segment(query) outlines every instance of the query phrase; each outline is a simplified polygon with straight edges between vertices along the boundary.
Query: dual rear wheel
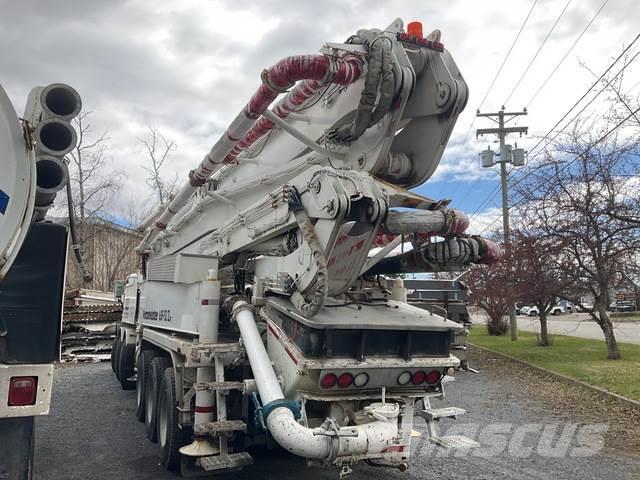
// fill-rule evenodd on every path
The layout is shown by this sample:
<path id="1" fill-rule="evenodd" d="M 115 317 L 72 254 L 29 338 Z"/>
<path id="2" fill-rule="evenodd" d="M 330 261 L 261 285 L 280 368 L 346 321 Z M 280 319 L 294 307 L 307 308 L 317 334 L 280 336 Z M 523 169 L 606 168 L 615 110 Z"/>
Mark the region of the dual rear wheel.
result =
<path id="1" fill-rule="evenodd" d="M 137 397 L 138 401 L 136 412 L 137 417 L 144 420 L 146 436 L 149 441 L 158 443 L 160 460 L 162 465 L 169 470 L 177 470 L 180 466 L 180 458 L 179 449 L 188 443 L 190 438 L 190 433 L 179 426 L 178 402 L 176 394 L 176 382 L 174 369 L 170 358 L 151 350 L 143 350 L 139 356 L 138 367 Z"/>
<path id="2" fill-rule="evenodd" d="M 148 440 L 158 444 L 161 464 L 169 470 L 177 470 L 181 467 L 179 449 L 190 441 L 190 431 L 180 427 L 175 375 L 171 359 L 156 350 L 143 349 L 137 357 L 135 344 L 127 344 L 122 326 L 118 325 L 111 353 L 111 365 L 116 377 L 124 390 L 136 389 L 136 406 L 135 415 L 137 419 L 145 424 L 145 432 Z M 137 370 L 136 381 L 131 380 Z"/>
<path id="3" fill-rule="evenodd" d="M 111 352 L 111 367 L 123 390 L 130 390 L 135 388 L 135 381 L 130 379 L 134 376 L 135 344 L 126 344 L 126 333 L 121 326 L 117 326 L 114 342 Z"/>

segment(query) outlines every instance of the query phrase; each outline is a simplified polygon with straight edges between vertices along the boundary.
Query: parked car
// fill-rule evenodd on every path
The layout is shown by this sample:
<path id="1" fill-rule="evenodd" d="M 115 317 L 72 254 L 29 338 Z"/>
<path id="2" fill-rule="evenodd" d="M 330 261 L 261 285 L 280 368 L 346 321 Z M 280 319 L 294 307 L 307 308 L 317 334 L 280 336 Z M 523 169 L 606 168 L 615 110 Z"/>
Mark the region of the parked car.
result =
<path id="1" fill-rule="evenodd" d="M 524 315 L 528 315 L 531 308 L 530 306 L 521 306 L 519 310 L 519 314 Z"/>
<path id="2" fill-rule="evenodd" d="M 565 307 L 564 307 L 560 305 L 555 305 L 547 314 L 557 316 L 566 313 Z M 527 309 L 527 313 L 526 314 L 531 317 L 539 316 L 540 314 L 539 310 L 537 306 L 532 306 Z"/>
<path id="3" fill-rule="evenodd" d="M 581 306 L 578 307 L 578 311 L 581 312 L 587 312 L 593 309 L 594 308 L 593 304 L 589 303 L 582 303 Z"/>
<path id="4" fill-rule="evenodd" d="M 634 307 L 633 302 L 613 302 L 613 303 L 609 305 L 609 309 L 608 310 L 612 312 L 629 312 L 634 311 Z"/>

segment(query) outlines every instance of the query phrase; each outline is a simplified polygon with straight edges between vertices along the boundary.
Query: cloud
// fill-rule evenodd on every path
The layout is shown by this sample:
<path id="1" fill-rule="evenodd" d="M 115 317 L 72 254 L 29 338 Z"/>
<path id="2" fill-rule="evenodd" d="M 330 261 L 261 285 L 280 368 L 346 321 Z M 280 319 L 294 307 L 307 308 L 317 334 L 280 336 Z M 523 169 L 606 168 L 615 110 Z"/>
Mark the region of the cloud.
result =
<path id="1" fill-rule="evenodd" d="M 470 225 L 467 233 L 475 235 L 480 235 L 487 236 L 495 232 L 502 230 L 502 208 L 492 207 L 479 212 L 474 215 L 470 216 Z"/>
<path id="2" fill-rule="evenodd" d="M 2 57 L 2 83 L 19 112 L 31 87 L 61 80 L 73 85 L 82 95 L 85 108 L 92 111 L 96 131 L 109 130 L 110 169 L 126 171 L 121 198 L 147 198 L 149 194 L 140 165 L 145 159 L 136 138 L 144 135 L 147 125 L 153 125 L 178 144 L 167 165 L 166 177 L 183 176 L 199 162 L 259 84 L 260 70 L 287 55 L 317 51 L 325 41 L 342 41 L 359 28 L 385 27 L 397 17 L 423 20 L 427 31 L 440 27 L 445 45 L 452 52 L 468 83 L 471 94 L 467 109 L 459 119 L 449 147 L 431 182 L 452 181 L 469 183 L 494 178 L 495 173 L 478 167 L 477 152 L 486 145 L 465 134 L 482 97 L 531 3 L 527 1 L 476 2 L 465 0 L 443 3 L 423 2 L 388 3 L 381 0 L 345 2 L 296 2 L 289 0 L 268 0 L 247 6 L 229 0 L 162 3 L 147 0 L 94 2 L 83 0 L 3 0 L 0 22 L 0 45 Z M 544 133 L 552 120 L 560 115 L 590 78 L 576 69 L 578 55 L 586 59 L 595 70 L 601 69 L 625 42 L 629 42 L 637 29 L 633 19 L 640 17 L 640 1 L 620 0 L 607 6 L 573 54 L 530 110 L 527 121 L 534 133 Z M 566 0 L 540 0 L 533 18 L 483 109 L 495 110 L 530 58 Z M 601 3 L 597 0 L 574 2 L 513 101 L 520 106 L 542 80 Z"/>

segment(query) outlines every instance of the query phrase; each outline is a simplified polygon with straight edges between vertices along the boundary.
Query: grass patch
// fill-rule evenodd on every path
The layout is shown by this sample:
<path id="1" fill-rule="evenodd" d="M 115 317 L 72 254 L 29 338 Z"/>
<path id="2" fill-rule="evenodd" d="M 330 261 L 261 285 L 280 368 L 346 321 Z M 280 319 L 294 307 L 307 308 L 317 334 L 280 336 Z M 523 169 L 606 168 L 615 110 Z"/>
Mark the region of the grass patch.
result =
<path id="1" fill-rule="evenodd" d="M 519 341 L 511 342 L 509 334 L 499 337 L 489 336 L 484 325 L 476 324 L 468 337 L 469 342 L 530 363 L 611 391 L 636 400 L 640 400 L 640 345 L 621 343 L 619 345 L 623 360 L 608 360 L 605 341 L 560 335 L 553 335 L 553 345 L 549 347 L 539 347 L 536 342 L 536 334 L 529 332 L 519 332 Z"/>

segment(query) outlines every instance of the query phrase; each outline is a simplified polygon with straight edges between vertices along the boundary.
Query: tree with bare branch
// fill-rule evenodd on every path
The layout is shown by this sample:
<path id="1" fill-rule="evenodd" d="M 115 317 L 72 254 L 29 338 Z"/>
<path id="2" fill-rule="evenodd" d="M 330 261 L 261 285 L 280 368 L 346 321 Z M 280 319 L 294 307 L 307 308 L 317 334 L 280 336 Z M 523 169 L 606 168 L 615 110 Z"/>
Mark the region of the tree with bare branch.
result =
<path id="1" fill-rule="evenodd" d="M 550 312 L 560 299 L 564 297 L 574 281 L 569 262 L 563 254 L 564 242 L 556 238 L 542 237 L 532 235 L 522 231 L 516 231 L 513 235 L 511 247 L 513 251 L 512 277 L 511 279 L 515 295 L 521 301 L 537 307 L 539 313 L 540 331 L 538 342 L 539 346 L 550 346 L 547 318 Z"/>
<path id="2" fill-rule="evenodd" d="M 629 190 L 629 174 L 637 173 L 639 148 L 637 138 L 614 134 L 607 124 L 598 129 L 599 123 L 583 121 L 576 122 L 572 131 L 561 136 L 546 153 L 546 161 L 518 185 L 518 193 L 522 196 L 520 216 L 528 221 L 529 230 L 542 238 L 560 242 L 564 245 L 561 253 L 570 265 L 575 282 L 574 294 L 568 299 L 579 303 L 579 294 L 589 290 L 594 300 L 590 315 L 603 331 L 608 350 L 608 358 L 617 360 L 621 357 L 608 309 L 611 291 L 618 282 L 625 262 L 630 258 L 636 258 L 640 251 L 640 226 L 626 219 L 637 216 L 635 197 L 639 190 Z"/>
<path id="3" fill-rule="evenodd" d="M 630 84 L 626 72 L 638 55 L 637 51 L 632 57 L 631 53 L 626 53 L 621 60 L 621 66 L 617 70 L 609 72 L 600 78 L 584 61 L 579 63 L 595 79 L 601 78 L 599 82 L 604 92 L 607 92 L 608 96 L 606 100 L 610 107 L 608 111 L 605 115 L 607 120 L 616 123 L 623 120 L 626 125 L 636 129 L 640 129 L 640 113 L 637 112 L 640 105 L 640 95 L 634 92 L 639 83 Z M 632 80 L 637 83 L 637 78 Z"/>
<path id="4" fill-rule="evenodd" d="M 600 78 L 585 62 L 579 63 L 590 75 L 599 80 L 602 90 L 606 95 L 606 102 L 609 108 L 603 116 L 608 123 L 618 124 L 619 123 L 634 135 L 636 139 L 640 137 L 640 93 L 637 88 L 639 84 L 636 78 L 627 75 L 627 70 L 637 58 L 640 52 L 627 53 L 622 57 L 620 68 L 610 72 Z M 610 209 L 610 214 L 614 219 L 634 223 L 640 227 L 640 197 L 627 198 L 627 202 L 632 203 L 634 208 L 630 209 L 624 213 L 620 212 L 615 209 Z M 635 171 L 627 172 L 628 178 L 632 178 L 629 183 L 631 189 L 640 189 L 640 171 L 637 167 Z"/>
<path id="5" fill-rule="evenodd" d="M 70 177 L 72 186 L 74 208 L 78 221 L 81 225 L 87 218 L 92 218 L 104 211 L 105 205 L 119 188 L 119 180 L 122 173 L 114 171 L 108 167 L 108 159 L 106 153 L 108 138 L 106 130 L 95 136 L 90 119 L 91 112 L 81 112 L 74 120 L 75 127 L 78 134 L 78 140 L 76 146 L 69 154 Z"/>
<path id="6" fill-rule="evenodd" d="M 466 278 L 469 289 L 469 300 L 471 304 L 477 306 L 485 312 L 488 318 L 487 323 L 487 330 L 490 335 L 504 335 L 509 329 L 508 313 L 515 300 L 511 283 L 511 276 L 505 256 L 501 261 L 490 266 L 482 265 L 475 265 L 469 269 Z"/>
<path id="7" fill-rule="evenodd" d="M 165 204 L 173 193 L 177 184 L 177 176 L 171 181 L 167 181 L 163 175 L 163 167 L 171 152 L 177 149 L 176 141 L 167 138 L 157 129 L 153 127 L 148 127 L 148 135 L 144 138 L 138 138 L 138 142 L 142 145 L 147 155 L 148 164 L 142 164 L 142 167 L 148 175 L 146 182 L 156 195 L 160 205 Z"/>
<path id="8" fill-rule="evenodd" d="M 93 230 L 90 226 L 94 220 L 106 214 L 107 204 L 119 188 L 121 173 L 110 167 L 108 157 L 106 153 L 108 138 L 106 130 L 99 134 L 95 134 L 91 121 L 91 112 L 87 111 L 81 113 L 73 120 L 78 137 L 76 146 L 68 155 L 71 188 L 74 214 L 76 221 L 80 251 L 90 267 L 93 253 L 92 236 Z M 84 283 L 85 287 L 91 286 L 85 278 Z M 69 275 L 69 280 L 75 278 L 80 276 Z M 74 263 L 74 269 L 78 270 Z"/>

